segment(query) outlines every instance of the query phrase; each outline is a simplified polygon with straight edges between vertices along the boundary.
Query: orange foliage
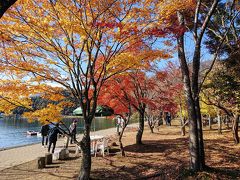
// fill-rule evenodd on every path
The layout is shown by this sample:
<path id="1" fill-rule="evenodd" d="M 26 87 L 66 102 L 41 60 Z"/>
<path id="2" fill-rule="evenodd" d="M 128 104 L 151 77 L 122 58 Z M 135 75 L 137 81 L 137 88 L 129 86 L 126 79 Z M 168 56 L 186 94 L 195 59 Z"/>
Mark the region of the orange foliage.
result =
<path id="1" fill-rule="evenodd" d="M 166 25 L 165 20 L 169 18 L 169 13 L 174 11 L 173 7 L 169 8 L 169 4 L 161 4 L 165 1 L 135 1 L 123 0 L 119 1 L 111 0 L 91 0 L 76 2 L 75 3 L 71 0 L 59 0 L 54 3 L 52 1 L 32 0 L 18 0 L 17 2 L 0 21 L 0 38 L 2 41 L 0 48 L 1 59 L 0 66 L 0 71 L 6 75 L 5 80 L 17 85 L 14 81 L 17 81 L 20 88 L 24 93 L 12 86 L 8 86 L 8 99 L 12 101 L 26 102 L 27 106 L 31 109 L 28 98 L 32 95 L 38 94 L 47 99 L 60 102 L 63 98 L 59 89 L 68 89 L 79 101 L 83 103 L 83 95 L 91 101 L 94 99 L 93 96 L 98 96 L 101 88 L 105 81 L 112 76 L 132 69 L 136 70 L 149 69 L 154 61 L 168 58 L 172 55 L 166 50 L 157 49 L 152 46 L 149 37 L 159 34 L 160 30 L 163 32 L 161 37 L 167 35 L 167 29 L 161 28 Z M 178 8 L 184 7 L 179 1 Z M 13 98 L 11 98 L 11 94 L 16 94 Z M 54 110 L 50 105 L 48 108 Z M 170 47 L 171 43 L 166 42 Z M 61 88 L 55 88 L 56 85 Z M 165 13 L 164 17 L 161 13 Z M 37 117 L 36 113 L 33 117 Z M 21 97 L 18 95 L 22 93 Z"/>

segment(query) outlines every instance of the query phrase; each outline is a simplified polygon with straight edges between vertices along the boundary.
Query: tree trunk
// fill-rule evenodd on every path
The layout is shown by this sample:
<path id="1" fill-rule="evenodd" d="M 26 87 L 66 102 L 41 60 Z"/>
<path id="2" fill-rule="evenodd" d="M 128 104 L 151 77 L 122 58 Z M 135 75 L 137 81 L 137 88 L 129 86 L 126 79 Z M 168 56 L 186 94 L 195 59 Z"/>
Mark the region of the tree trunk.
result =
<path id="1" fill-rule="evenodd" d="M 235 144 L 238 144 L 239 142 L 238 128 L 239 118 L 239 114 L 233 116 L 233 122 L 232 120 L 233 123 L 232 128 L 233 136 Z"/>
<path id="2" fill-rule="evenodd" d="M 126 156 L 124 148 L 121 140 L 119 140 L 120 146 L 121 154 L 124 158 Z"/>
<path id="3" fill-rule="evenodd" d="M 227 127 L 227 129 L 231 129 L 230 128 L 229 124 L 230 118 L 229 116 L 226 116 L 225 121 L 227 123 L 225 123 Z"/>
<path id="4" fill-rule="evenodd" d="M 126 126 L 124 125 L 120 134 L 119 138 L 119 142 L 121 154 L 124 158 L 125 156 L 125 151 L 122 143 L 122 139 L 123 133 L 125 129 Z"/>
<path id="5" fill-rule="evenodd" d="M 208 119 L 209 124 L 208 122 L 209 126 L 210 131 L 212 128 L 211 126 L 212 122 L 211 124 L 212 119 L 211 121 L 211 116 L 209 114 Z"/>
<path id="6" fill-rule="evenodd" d="M 121 154 L 124 158 L 126 156 L 125 153 L 125 152 L 122 142 L 122 137 L 125 129 L 128 124 L 130 117 L 124 122 L 124 123 L 121 131 L 119 137 L 119 142 Z"/>
<path id="7" fill-rule="evenodd" d="M 82 154 L 82 158 L 80 171 L 78 179 L 81 180 L 88 180 L 90 178 L 91 162 L 91 155 L 90 138 L 90 124 L 86 124 L 82 140 L 80 143 Z"/>
<path id="8" fill-rule="evenodd" d="M 204 146 L 203 137 L 202 122 L 200 106 L 199 102 L 199 98 L 196 98 L 195 104 L 196 110 L 198 131 L 198 135 L 199 151 L 199 170 L 203 170 L 205 167 L 205 155 Z"/>
<path id="9" fill-rule="evenodd" d="M 185 117 L 184 116 L 182 119 L 181 117 L 181 135 L 184 136 L 186 135 L 185 125 L 186 126 L 185 122 L 186 122 Z"/>
<path id="10" fill-rule="evenodd" d="M 221 117 L 219 113 L 218 114 L 218 118 L 217 116 L 218 122 L 218 134 L 222 134 L 222 126 Z"/>
<path id="11" fill-rule="evenodd" d="M 152 134 L 154 133 L 153 129 L 155 129 L 151 126 L 150 125 L 150 130 Z"/>
<path id="12" fill-rule="evenodd" d="M 189 125 L 189 143 L 190 161 L 190 169 L 194 171 L 199 171 L 200 166 L 198 165 L 200 164 L 199 157 L 199 147 L 198 132 L 197 123 L 197 119 L 194 102 L 191 95 L 190 85 L 188 82 L 184 81 L 185 95 L 187 102 L 188 109 Z"/>
<path id="13" fill-rule="evenodd" d="M 188 107 L 189 125 L 189 139 L 190 157 L 190 169 L 194 171 L 199 171 L 200 167 L 199 150 L 199 143 L 198 132 L 197 121 L 196 112 L 194 107 L 194 103 L 190 96 L 188 94 L 187 98 L 188 102 Z"/>
<path id="14" fill-rule="evenodd" d="M 153 128 L 154 130 L 154 121 L 152 116 L 146 116 L 147 120 L 151 133 L 154 133 Z"/>
<path id="15" fill-rule="evenodd" d="M 68 148 L 69 144 L 70 138 L 71 137 L 67 136 L 66 144 L 65 147 Z"/>
<path id="16" fill-rule="evenodd" d="M 177 38 L 178 48 L 178 58 L 180 62 L 182 75 L 184 87 L 184 93 L 187 104 L 189 123 L 189 142 L 190 162 L 190 169 L 194 171 L 198 171 L 199 169 L 199 146 L 198 137 L 197 120 L 195 106 L 194 101 L 192 96 L 191 83 L 189 71 L 184 49 L 184 34 L 183 34 Z M 184 19 L 182 14 L 178 12 L 178 16 L 179 24 L 182 25 L 184 24 Z"/>
<path id="17" fill-rule="evenodd" d="M 119 136 L 119 141 L 121 153 L 121 154 L 124 158 L 126 156 L 124 148 L 122 142 L 122 137 L 126 127 L 127 127 L 128 124 L 130 120 L 131 116 L 131 106 L 129 102 L 129 108 L 128 106 L 129 111 L 127 116 L 125 120 L 124 118 L 124 123 L 122 129 L 122 130 Z"/>
<path id="18" fill-rule="evenodd" d="M 142 145 L 142 137 L 144 129 L 144 118 L 145 110 L 140 110 L 139 113 L 139 127 L 136 137 L 136 144 L 140 145 L 141 143 Z"/>
<path id="19" fill-rule="evenodd" d="M 187 102 L 189 122 L 189 142 L 190 162 L 190 169 L 194 171 L 199 171 L 200 167 L 199 150 L 199 140 L 198 135 L 199 137 L 198 128 L 197 119 L 197 115 L 194 101 L 192 97 L 192 93 L 190 83 L 190 79 L 188 75 L 188 68 L 185 60 L 185 63 L 181 63 L 183 75 L 183 81 L 184 85 L 185 97 Z"/>
<path id="20" fill-rule="evenodd" d="M 181 131 L 181 135 L 184 136 L 185 136 L 185 117 L 183 117 L 182 112 L 182 105 L 180 101 L 180 106 L 179 104 L 180 110 L 180 117 Z M 181 101 L 181 99 L 179 100 Z"/>

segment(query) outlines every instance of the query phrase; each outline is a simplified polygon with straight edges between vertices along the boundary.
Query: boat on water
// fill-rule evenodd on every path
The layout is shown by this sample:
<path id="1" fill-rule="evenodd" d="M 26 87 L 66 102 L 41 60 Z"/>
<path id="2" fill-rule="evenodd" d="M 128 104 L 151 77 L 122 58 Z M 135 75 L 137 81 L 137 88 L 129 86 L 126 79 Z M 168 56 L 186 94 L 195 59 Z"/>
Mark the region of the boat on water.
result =
<path id="1" fill-rule="evenodd" d="M 28 132 L 27 130 L 27 135 L 33 136 L 38 134 L 38 132 L 37 131 L 29 130 Z"/>

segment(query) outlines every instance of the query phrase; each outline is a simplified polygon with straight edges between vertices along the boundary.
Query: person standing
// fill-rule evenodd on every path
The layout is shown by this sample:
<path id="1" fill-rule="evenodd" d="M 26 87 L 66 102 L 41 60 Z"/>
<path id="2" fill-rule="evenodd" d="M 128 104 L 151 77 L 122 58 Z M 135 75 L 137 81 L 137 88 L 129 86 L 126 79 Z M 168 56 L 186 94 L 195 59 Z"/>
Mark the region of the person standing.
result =
<path id="1" fill-rule="evenodd" d="M 69 128 L 71 135 L 71 137 L 70 144 L 74 143 L 76 140 L 77 126 L 77 120 L 74 120 L 72 124 L 71 124 Z"/>
<path id="2" fill-rule="evenodd" d="M 45 147 L 47 146 L 48 142 L 48 137 L 49 125 L 47 124 L 45 124 L 41 126 L 41 130 L 40 131 L 42 138 L 42 146 Z M 45 145 L 44 143 L 45 140 Z"/>
<path id="3" fill-rule="evenodd" d="M 170 126 L 171 126 L 171 116 L 170 112 L 168 112 L 166 117 L 167 125 Z"/>
<path id="4" fill-rule="evenodd" d="M 54 128 L 53 126 L 53 128 L 49 130 L 49 134 L 48 135 L 49 141 L 48 152 L 50 152 L 51 146 L 52 145 L 53 145 L 52 150 L 52 152 L 53 154 L 56 146 L 57 138 L 58 133 L 59 134 L 64 134 L 59 130 L 58 126 L 59 128 L 59 123 L 57 123 L 56 123 Z"/>
<path id="5" fill-rule="evenodd" d="M 117 116 L 116 121 L 116 125 L 117 135 L 120 135 L 121 119 L 121 116 Z"/>
<path id="6" fill-rule="evenodd" d="M 120 116 L 117 116 L 116 121 L 117 119 L 116 125 L 117 131 L 117 135 L 120 135 L 120 128 L 123 128 L 125 123 L 124 119 Z"/>

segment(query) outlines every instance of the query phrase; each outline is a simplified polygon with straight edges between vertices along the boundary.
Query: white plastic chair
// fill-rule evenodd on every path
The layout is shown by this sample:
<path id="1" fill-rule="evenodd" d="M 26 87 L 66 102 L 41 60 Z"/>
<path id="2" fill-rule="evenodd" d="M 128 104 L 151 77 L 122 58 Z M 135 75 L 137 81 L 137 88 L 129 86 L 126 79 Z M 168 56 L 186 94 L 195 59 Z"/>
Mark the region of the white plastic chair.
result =
<path id="1" fill-rule="evenodd" d="M 109 139 L 103 138 L 102 140 L 97 142 L 96 146 L 95 157 L 98 150 L 99 150 L 103 157 L 105 156 L 105 150 L 109 156 L 109 146 L 108 145 Z"/>

